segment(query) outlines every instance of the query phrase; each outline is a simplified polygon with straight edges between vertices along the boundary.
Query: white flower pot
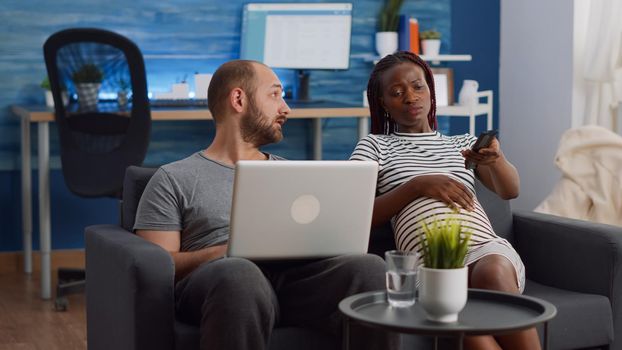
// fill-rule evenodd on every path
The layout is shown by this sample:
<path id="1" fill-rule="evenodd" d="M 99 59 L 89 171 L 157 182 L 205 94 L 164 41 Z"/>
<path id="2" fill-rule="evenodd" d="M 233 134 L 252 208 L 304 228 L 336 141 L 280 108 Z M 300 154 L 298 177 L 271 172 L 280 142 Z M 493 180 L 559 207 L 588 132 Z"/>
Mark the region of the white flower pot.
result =
<path id="1" fill-rule="evenodd" d="M 119 109 L 123 110 L 126 108 L 127 108 L 128 103 L 128 99 L 127 92 L 121 91 L 120 90 L 117 94 L 117 100 L 119 108 Z"/>
<path id="2" fill-rule="evenodd" d="M 47 107 L 54 108 L 55 106 L 52 92 L 49 90 L 45 90 L 44 93 L 46 105 Z M 68 96 L 66 91 L 63 91 L 61 95 L 62 100 L 64 106 L 67 106 L 68 102 Z"/>
<path id="3" fill-rule="evenodd" d="M 475 106 L 478 102 L 477 94 L 478 90 L 478 82 L 474 80 L 464 80 L 461 89 L 459 93 L 459 104 L 465 106 Z"/>
<path id="4" fill-rule="evenodd" d="M 381 58 L 385 57 L 387 55 L 394 53 L 398 48 L 398 32 L 376 32 L 376 49 Z"/>
<path id="5" fill-rule="evenodd" d="M 46 90 L 44 91 L 45 95 L 45 98 L 46 106 L 52 108 L 54 108 L 54 102 L 52 92 L 48 90 Z"/>
<path id="6" fill-rule="evenodd" d="M 81 111 L 96 111 L 98 102 L 98 95 L 101 84 L 99 83 L 80 83 L 76 85 L 76 90 L 78 97 L 79 106 Z"/>
<path id="7" fill-rule="evenodd" d="M 428 56 L 438 56 L 440 51 L 441 41 L 438 39 L 425 39 L 427 40 L 422 40 L 422 47 L 423 55 Z"/>
<path id="8" fill-rule="evenodd" d="M 433 269 L 421 266 L 419 272 L 420 285 L 419 288 L 419 297 L 418 301 L 426 313 L 428 320 L 443 323 L 457 322 L 459 312 L 466 306 L 468 286 L 468 267 L 456 269 Z"/>

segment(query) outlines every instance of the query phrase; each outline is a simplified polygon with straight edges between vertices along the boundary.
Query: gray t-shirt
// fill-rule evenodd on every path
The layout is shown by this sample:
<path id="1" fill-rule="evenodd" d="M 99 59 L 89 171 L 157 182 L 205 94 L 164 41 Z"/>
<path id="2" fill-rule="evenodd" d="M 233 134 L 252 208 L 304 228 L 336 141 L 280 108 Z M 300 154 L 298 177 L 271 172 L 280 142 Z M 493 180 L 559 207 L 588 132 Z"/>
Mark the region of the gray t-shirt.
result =
<path id="1" fill-rule="evenodd" d="M 181 251 L 193 251 L 207 247 L 227 243 L 229 234 L 230 216 L 234 175 L 234 167 L 217 162 L 204 156 L 202 152 L 197 152 L 189 157 L 163 166 L 158 169 L 146 187 L 138 206 L 134 229 L 166 231 L 181 231 Z M 282 159 L 269 154 L 269 160 Z"/>

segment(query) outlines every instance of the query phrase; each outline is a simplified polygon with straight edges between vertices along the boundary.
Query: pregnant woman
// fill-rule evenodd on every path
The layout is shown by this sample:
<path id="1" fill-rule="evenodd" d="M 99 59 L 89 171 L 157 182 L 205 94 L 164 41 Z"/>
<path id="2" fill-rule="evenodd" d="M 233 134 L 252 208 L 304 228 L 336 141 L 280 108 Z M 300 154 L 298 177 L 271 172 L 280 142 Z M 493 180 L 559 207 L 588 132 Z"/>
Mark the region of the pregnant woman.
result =
<path id="1" fill-rule="evenodd" d="M 469 268 L 469 287 L 516 293 L 521 293 L 524 287 L 525 273 L 521 259 L 508 241 L 496 235 L 485 212 L 475 196 L 474 182 L 476 176 L 487 187 L 505 199 L 516 198 L 519 190 L 519 177 L 515 168 L 505 157 L 496 138 L 486 147 L 476 152 L 469 149 L 477 139 L 471 135 L 446 136 L 436 131 L 436 108 L 433 75 L 428 65 L 418 56 L 409 52 L 399 52 L 387 56 L 378 62 L 370 77 L 367 90 L 372 123 L 372 133 L 359 142 L 350 159 L 355 160 L 373 160 L 380 164 L 372 225 L 380 225 L 390 220 L 393 227 L 397 247 L 401 250 L 421 251 L 421 243 L 418 238 L 422 230 L 421 222 L 432 219 L 457 218 L 472 234 L 466 261 Z M 535 328 L 503 336 L 475 336 L 465 338 L 465 349 L 541 349 Z M 465 167 L 465 159 L 475 164 L 475 169 L 470 170 Z"/>

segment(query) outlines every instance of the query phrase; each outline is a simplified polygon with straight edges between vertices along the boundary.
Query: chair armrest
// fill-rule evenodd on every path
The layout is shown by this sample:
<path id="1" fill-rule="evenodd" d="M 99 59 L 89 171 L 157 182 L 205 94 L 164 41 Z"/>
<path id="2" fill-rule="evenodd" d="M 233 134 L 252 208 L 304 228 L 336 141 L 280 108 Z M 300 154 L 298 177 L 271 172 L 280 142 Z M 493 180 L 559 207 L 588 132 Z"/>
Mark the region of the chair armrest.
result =
<path id="1" fill-rule="evenodd" d="M 174 264 L 170 254 L 160 247 L 137 236 L 116 225 L 98 225 L 85 228 L 87 323 L 88 350 L 109 349 L 174 349 Z"/>
<path id="2" fill-rule="evenodd" d="M 515 246 L 525 265 L 528 278 L 542 284 L 558 288 L 585 293 L 598 294 L 608 297 L 614 305 L 614 299 L 622 297 L 622 228 L 603 224 L 526 211 L 515 211 L 513 222 Z"/>

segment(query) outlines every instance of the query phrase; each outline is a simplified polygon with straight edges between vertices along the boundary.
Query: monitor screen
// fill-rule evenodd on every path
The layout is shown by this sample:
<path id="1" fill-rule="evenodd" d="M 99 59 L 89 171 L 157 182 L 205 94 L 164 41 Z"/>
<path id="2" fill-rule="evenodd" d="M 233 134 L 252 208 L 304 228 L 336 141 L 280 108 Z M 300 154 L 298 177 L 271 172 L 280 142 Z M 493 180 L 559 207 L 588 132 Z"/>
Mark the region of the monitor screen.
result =
<path id="1" fill-rule="evenodd" d="M 259 61 L 273 68 L 304 69 L 348 69 L 349 64 L 352 12 L 352 3 L 300 3 L 292 4 L 278 3 L 266 4 L 252 3 L 244 6 L 241 35 L 241 58 Z"/>

